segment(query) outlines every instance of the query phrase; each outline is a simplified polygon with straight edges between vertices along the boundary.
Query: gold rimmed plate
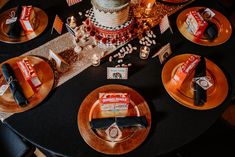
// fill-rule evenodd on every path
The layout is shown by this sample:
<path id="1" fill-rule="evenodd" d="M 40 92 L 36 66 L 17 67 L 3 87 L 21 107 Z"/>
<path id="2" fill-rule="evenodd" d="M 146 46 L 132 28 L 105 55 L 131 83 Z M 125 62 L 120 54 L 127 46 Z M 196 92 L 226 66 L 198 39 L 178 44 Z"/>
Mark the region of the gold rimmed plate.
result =
<path id="1" fill-rule="evenodd" d="M 169 95 L 175 100 L 179 103 L 189 108 L 199 110 L 206 110 L 214 108 L 220 105 L 227 98 L 229 86 L 226 77 L 220 68 L 210 60 L 206 59 L 206 74 L 210 81 L 213 85 L 207 91 L 207 101 L 204 105 L 200 106 L 198 106 L 194 105 L 194 95 L 193 80 L 195 72 L 193 72 L 187 77 L 183 83 L 180 88 L 176 88 L 175 82 L 172 79 L 178 67 L 189 58 L 192 54 L 182 54 L 184 55 L 179 55 L 172 58 L 164 65 L 162 72 L 162 81 L 165 88 Z"/>
<path id="2" fill-rule="evenodd" d="M 53 87 L 54 81 L 54 76 L 53 71 L 49 64 L 47 62 L 40 58 L 35 56 L 21 56 L 19 57 L 13 58 L 2 63 L 0 66 L 4 63 L 9 63 L 13 69 L 16 77 L 21 87 L 26 98 L 28 99 L 29 103 L 26 107 L 21 107 L 15 102 L 11 92 L 9 88 L 7 90 L 1 97 L 0 95 L 0 111 L 12 113 L 16 113 L 25 111 L 30 109 L 36 106 L 45 99 Z M 31 61 L 31 62 L 35 69 L 40 81 L 41 81 L 42 85 L 35 91 L 34 92 L 28 83 L 24 78 L 19 68 L 18 67 L 16 62 L 21 60 L 26 57 Z M 7 83 L 6 82 L 1 72 L 0 73 L 0 86 Z"/>
<path id="3" fill-rule="evenodd" d="M 199 39 L 194 36 L 190 31 L 187 26 L 186 22 L 185 22 L 187 18 L 187 14 L 191 11 L 198 11 L 204 8 L 205 9 L 207 8 L 205 7 L 191 7 L 193 8 L 189 8 L 183 11 L 178 15 L 176 23 L 179 30 L 184 37 L 190 41 L 197 44 L 205 46 L 216 46 L 224 43 L 231 37 L 232 31 L 232 27 L 230 23 L 226 17 L 224 15 L 217 11 L 213 9 L 211 9 L 215 14 L 215 16 L 210 19 L 210 22 L 216 25 L 216 26 L 218 30 L 218 34 L 216 38 L 212 40 L 210 40 L 205 36 L 203 36 L 200 38 Z"/>
<path id="4" fill-rule="evenodd" d="M 148 105 L 142 96 L 137 92 L 131 88 L 121 85 L 117 85 L 114 84 L 102 86 L 94 90 L 85 98 L 80 107 L 78 114 L 78 127 L 81 135 L 87 144 L 91 147 L 99 152 L 106 154 L 114 155 L 118 155 L 127 153 L 133 150 L 139 146 L 146 138 L 150 130 L 151 124 L 151 114 Z M 104 129 L 97 129 L 93 130 L 90 125 L 90 121 L 97 118 L 120 117 L 124 117 L 127 116 L 145 116 L 149 125 L 145 128 L 135 127 L 120 128 L 122 133 L 121 137 L 114 141 L 110 141 Z M 109 92 L 116 93 L 128 93 L 130 96 L 130 102 L 128 110 L 124 112 L 125 111 L 114 112 L 108 111 L 108 112 L 100 110 L 99 102 L 98 97 L 99 99 L 99 93 L 111 93 Z"/>
<path id="5" fill-rule="evenodd" d="M 23 30 L 20 36 L 15 38 L 12 38 L 7 35 L 7 33 L 9 29 L 9 25 L 6 24 L 6 20 L 10 18 L 11 14 L 11 12 L 16 10 L 16 6 L 15 8 L 10 9 L 0 14 L 0 41 L 7 43 L 21 43 L 26 42 L 35 38 L 41 34 L 46 28 L 48 24 L 48 17 L 46 13 L 41 9 L 36 7 L 34 7 L 34 9 L 36 13 L 36 25 L 34 31 L 26 34 Z"/>

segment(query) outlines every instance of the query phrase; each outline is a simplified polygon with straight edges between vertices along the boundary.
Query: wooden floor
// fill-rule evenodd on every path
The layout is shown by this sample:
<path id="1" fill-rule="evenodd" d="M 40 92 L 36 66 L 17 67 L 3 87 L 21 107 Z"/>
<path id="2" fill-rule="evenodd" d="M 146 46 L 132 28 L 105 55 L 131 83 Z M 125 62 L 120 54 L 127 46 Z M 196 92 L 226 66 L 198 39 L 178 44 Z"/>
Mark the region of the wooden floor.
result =
<path id="1" fill-rule="evenodd" d="M 35 152 L 33 153 L 38 157 L 45 157 L 47 156 L 43 154 L 40 150 L 36 148 Z"/>

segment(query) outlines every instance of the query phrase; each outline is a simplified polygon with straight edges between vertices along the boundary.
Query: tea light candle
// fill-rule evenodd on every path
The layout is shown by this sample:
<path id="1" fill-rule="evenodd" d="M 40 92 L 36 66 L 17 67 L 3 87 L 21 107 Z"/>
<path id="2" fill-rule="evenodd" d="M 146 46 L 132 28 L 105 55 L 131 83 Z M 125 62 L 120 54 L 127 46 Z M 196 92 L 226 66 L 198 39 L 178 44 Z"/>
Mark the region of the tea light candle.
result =
<path id="1" fill-rule="evenodd" d="M 149 55 L 150 49 L 150 48 L 146 46 L 142 46 L 140 49 L 140 54 L 139 54 L 141 59 L 147 59 Z"/>
<path id="2" fill-rule="evenodd" d="M 100 58 L 97 54 L 93 54 L 92 59 L 91 57 L 92 63 L 92 65 L 95 66 L 99 66 L 100 64 Z"/>
<path id="3" fill-rule="evenodd" d="M 149 15 L 151 11 L 154 4 L 155 3 L 148 3 L 146 9 L 145 10 L 145 14 L 148 15 Z"/>
<path id="4" fill-rule="evenodd" d="M 67 22 L 72 29 L 76 28 L 77 24 L 76 23 L 76 18 L 75 20 L 74 16 L 72 16 L 68 18 L 67 21 Z"/>

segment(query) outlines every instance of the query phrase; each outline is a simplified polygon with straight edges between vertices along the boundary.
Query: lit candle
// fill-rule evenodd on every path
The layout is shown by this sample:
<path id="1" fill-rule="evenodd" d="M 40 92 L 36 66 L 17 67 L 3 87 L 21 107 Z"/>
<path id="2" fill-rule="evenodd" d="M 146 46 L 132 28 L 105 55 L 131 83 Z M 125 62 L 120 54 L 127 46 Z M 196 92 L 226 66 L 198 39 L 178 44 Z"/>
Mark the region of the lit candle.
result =
<path id="1" fill-rule="evenodd" d="M 74 16 L 70 16 L 72 17 L 69 17 L 67 23 L 68 21 L 69 25 L 73 30 L 77 25 L 76 22 L 76 18 L 75 20 Z"/>
<path id="2" fill-rule="evenodd" d="M 100 64 L 100 58 L 97 54 L 93 54 L 92 59 L 91 57 L 92 61 L 92 65 L 95 66 L 99 66 Z"/>
<path id="3" fill-rule="evenodd" d="M 140 58 L 143 59 L 147 59 L 149 55 L 150 49 L 150 48 L 146 46 L 142 46 L 140 49 Z"/>
<path id="4" fill-rule="evenodd" d="M 148 3 L 146 9 L 145 10 L 145 14 L 149 15 L 152 9 L 154 3 Z"/>

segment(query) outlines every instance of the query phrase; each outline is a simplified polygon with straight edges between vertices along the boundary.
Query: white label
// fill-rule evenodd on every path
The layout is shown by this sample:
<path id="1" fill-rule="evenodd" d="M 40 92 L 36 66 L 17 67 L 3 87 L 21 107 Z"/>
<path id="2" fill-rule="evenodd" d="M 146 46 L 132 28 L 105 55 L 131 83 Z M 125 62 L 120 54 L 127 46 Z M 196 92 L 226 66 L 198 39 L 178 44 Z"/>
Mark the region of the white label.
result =
<path id="1" fill-rule="evenodd" d="M 107 67 L 107 79 L 128 79 L 128 68 L 126 67 L 122 67 L 118 68 L 114 67 Z"/>
<path id="2" fill-rule="evenodd" d="M 4 84 L 6 85 L 2 85 L 0 88 L 0 96 L 1 96 L 5 93 L 9 86 L 8 84 Z"/>
<path id="3" fill-rule="evenodd" d="M 212 86 L 214 85 L 209 81 L 208 77 L 198 77 L 196 78 L 195 79 L 196 83 L 205 90 L 207 90 Z"/>
<path id="4" fill-rule="evenodd" d="M 8 25 L 15 22 L 17 19 L 17 17 L 12 17 L 14 18 L 6 19 L 6 25 Z"/>
<path id="5" fill-rule="evenodd" d="M 208 8 L 204 10 L 202 14 L 204 18 L 209 19 L 213 18 L 215 15 L 215 13 L 210 9 Z"/>
<path id="6" fill-rule="evenodd" d="M 114 142 L 116 140 L 121 138 L 122 137 L 122 133 L 118 126 L 117 125 L 115 121 L 110 127 L 105 130 L 105 132 L 107 135 L 109 139 L 109 140 Z"/>

